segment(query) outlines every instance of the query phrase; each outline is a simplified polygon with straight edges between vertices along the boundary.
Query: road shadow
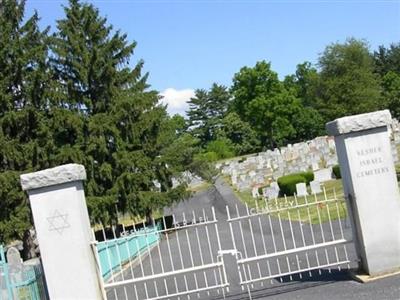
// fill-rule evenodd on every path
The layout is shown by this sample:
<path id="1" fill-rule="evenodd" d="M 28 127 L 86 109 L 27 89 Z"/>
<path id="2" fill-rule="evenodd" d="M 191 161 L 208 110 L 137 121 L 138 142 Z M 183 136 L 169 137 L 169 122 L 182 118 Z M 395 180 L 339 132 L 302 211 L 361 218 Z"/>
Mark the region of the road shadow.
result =
<path id="1" fill-rule="evenodd" d="M 350 273 L 356 269 L 337 270 L 337 269 L 329 271 L 327 270 L 304 272 L 302 273 L 275 279 L 262 286 L 261 285 L 245 288 L 242 292 L 226 294 L 224 298 L 223 296 L 214 297 L 212 298 L 217 300 L 222 299 L 236 300 L 243 299 L 263 299 L 269 297 L 317 287 L 325 286 L 334 283 L 346 281 L 351 281 L 355 282 Z"/>

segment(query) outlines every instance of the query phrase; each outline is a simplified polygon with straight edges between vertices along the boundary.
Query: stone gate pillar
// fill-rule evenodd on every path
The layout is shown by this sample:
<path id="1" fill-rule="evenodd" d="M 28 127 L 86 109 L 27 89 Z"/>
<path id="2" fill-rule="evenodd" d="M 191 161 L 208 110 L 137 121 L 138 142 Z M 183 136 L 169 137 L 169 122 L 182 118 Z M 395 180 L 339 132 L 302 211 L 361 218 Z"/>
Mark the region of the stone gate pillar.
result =
<path id="1" fill-rule="evenodd" d="M 50 299 L 102 299 L 101 281 L 98 276 L 95 258 L 90 244 L 93 240 L 83 188 L 83 182 L 86 178 L 86 173 L 83 165 L 70 164 L 29 174 L 21 175 L 21 186 L 28 193 L 45 273 Z"/>
<path id="2" fill-rule="evenodd" d="M 391 122 L 391 116 L 388 110 L 340 118 L 328 123 L 326 127 L 329 134 L 334 136 L 336 147 L 349 214 L 353 224 L 353 231 L 357 249 L 363 271 L 372 276 L 393 272 L 400 268 L 400 196 L 391 149 L 388 126 Z"/>

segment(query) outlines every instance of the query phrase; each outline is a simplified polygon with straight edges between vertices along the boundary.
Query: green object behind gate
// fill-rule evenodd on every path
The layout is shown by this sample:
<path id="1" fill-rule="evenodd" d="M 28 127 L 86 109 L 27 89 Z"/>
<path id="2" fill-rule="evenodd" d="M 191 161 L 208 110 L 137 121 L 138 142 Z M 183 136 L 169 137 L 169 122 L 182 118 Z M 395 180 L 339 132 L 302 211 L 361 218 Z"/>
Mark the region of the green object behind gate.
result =
<path id="1" fill-rule="evenodd" d="M 100 264 L 102 276 L 104 279 L 108 279 L 114 271 L 120 270 L 121 266 L 135 258 L 140 254 L 146 251 L 159 241 L 160 237 L 158 225 L 155 227 L 139 230 L 135 233 L 119 238 L 98 243 L 97 248 Z"/>
<path id="2" fill-rule="evenodd" d="M 26 265 L 15 273 L 11 272 L 8 264 L 5 258 L 3 246 L 0 245 L 0 300 L 36 300 L 47 299 L 44 284 L 42 270 L 40 266 Z"/>

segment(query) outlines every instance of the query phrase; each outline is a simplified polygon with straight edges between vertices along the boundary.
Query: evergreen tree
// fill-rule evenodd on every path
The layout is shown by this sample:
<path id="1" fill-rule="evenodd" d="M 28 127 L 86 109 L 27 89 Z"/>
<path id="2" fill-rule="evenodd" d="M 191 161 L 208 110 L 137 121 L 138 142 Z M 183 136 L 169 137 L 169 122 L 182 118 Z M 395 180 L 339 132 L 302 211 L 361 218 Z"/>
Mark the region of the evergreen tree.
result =
<path id="1" fill-rule="evenodd" d="M 32 221 L 27 199 L 21 189 L 19 181 L 19 173 L 33 171 L 49 166 L 53 158 L 53 148 L 49 126 L 49 111 L 51 107 L 49 100 L 49 93 L 51 82 L 49 76 L 47 58 L 48 43 L 47 38 L 47 30 L 40 31 L 38 25 L 39 18 L 36 12 L 24 21 L 24 11 L 25 1 L 9 0 L 0 1 L 0 173 L 0 244 L 15 239 L 23 240 L 25 245 L 32 245 L 29 231 Z M 31 247 L 25 247 L 25 257 L 29 258 L 35 255 Z"/>
<path id="2" fill-rule="evenodd" d="M 383 46 L 379 46 L 378 50 L 373 52 L 375 53 L 373 55 L 375 63 L 375 71 L 382 77 L 386 75 L 390 71 L 400 74 L 400 43 L 393 43 L 387 48 Z"/>
<path id="3" fill-rule="evenodd" d="M 188 120 L 189 127 L 193 134 L 200 139 L 203 145 L 217 138 L 217 133 L 218 129 L 221 125 L 222 120 L 226 113 L 230 102 L 230 94 L 228 90 L 225 86 L 217 85 L 215 82 L 208 91 L 201 89 L 195 91 L 195 97 L 191 98 L 189 102 Z"/>
<path id="4" fill-rule="evenodd" d="M 184 182 L 176 187 L 172 187 L 172 177 L 179 177 L 177 161 L 167 161 L 162 152 L 173 143 L 177 136 L 176 123 L 169 118 L 164 107 L 159 104 L 159 97 L 157 92 L 149 89 L 147 82 L 148 74 L 142 74 L 142 60 L 135 64 L 133 68 L 129 66 L 136 43 L 129 43 L 126 35 L 114 30 L 92 5 L 82 3 L 77 0 L 70 0 L 69 6 L 65 8 L 65 18 L 57 22 L 58 31 L 54 35 L 52 41 L 52 66 L 59 85 L 57 98 L 60 106 L 78 112 L 82 121 L 83 139 L 75 144 L 83 151 L 83 159 L 88 175 L 86 189 L 91 217 L 93 222 L 109 223 L 115 220 L 115 208 L 136 215 L 145 215 L 150 220 L 152 211 L 166 206 L 187 196 Z"/>

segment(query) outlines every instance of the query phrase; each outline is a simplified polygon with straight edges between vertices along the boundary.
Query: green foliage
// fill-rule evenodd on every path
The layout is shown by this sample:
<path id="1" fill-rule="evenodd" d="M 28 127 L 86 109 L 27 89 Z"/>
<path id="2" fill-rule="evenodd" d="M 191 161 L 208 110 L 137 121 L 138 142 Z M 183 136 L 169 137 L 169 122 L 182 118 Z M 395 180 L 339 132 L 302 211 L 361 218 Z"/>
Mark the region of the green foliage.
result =
<path id="1" fill-rule="evenodd" d="M 316 68 L 312 66 L 311 62 L 306 62 L 297 65 L 296 72 L 292 75 L 286 76 L 283 83 L 287 89 L 293 89 L 296 96 L 301 100 L 302 104 L 306 107 L 315 107 L 317 100 L 318 84 L 319 86 L 320 76 Z"/>
<path id="2" fill-rule="evenodd" d="M 332 169 L 335 177 L 336 179 L 340 179 L 341 177 L 340 166 L 338 165 L 334 165 Z"/>
<path id="3" fill-rule="evenodd" d="M 277 181 L 280 188 L 280 192 L 284 195 L 291 196 L 295 194 L 296 192 L 296 184 L 299 183 L 303 182 L 307 184 L 307 185 L 312 181 L 314 180 L 314 175 L 312 171 L 308 171 L 310 172 L 304 172 L 287 175 L 280 177 Z"/>
<path id="4" fill-rule="evenodd" d="M 320 73 L 319 100 L 318 109 L 324 117 L 326 121 L 332 120 L 338 117 L 374 111 L 380 109 L 382 105 L 379 83 L 378 79 L 374 72 L 374 62 L 370 53 L 368 45 L 364 41 L 353 39 L 349 39 L 343 44 L 337 43 L 329 45 L 322 54 L 319 59 Z"/>
<path id="5" fill-rule="evenodd" d="M 72 162 L 84 164 L 87 172 L 85 188 L 92 223 L 110 224 L 116 221 L 116 210 L 150 218 L 152 212 L 189 196 L 185 182 L 173 188 L 172 179 L 181 177 L 186 170 L 212 178 L 213 173 L 208 162 L 196 158 L 200 150 L 198 140 L 184 133 L 186 125 L 182 117 L 169 117 L 164 106 L 159 103 L 158 92 L 149 89 L 147 82 L 148 74 L 142 74 L 143 61 L 130 66 L 136 43 L 130 43 L 126 35 L 114 30 L 92 5 L 73 0 L 64 8 L 65 16 L 58 21 L 56 31 L 49 37 L 48 30 L 39 31 L 37 13 L 24 19 L 24 1 L 8 0 L 0 2 L 0 172 L 0 243 L 6 243 L 11 240 L 24 238 L 32 224 L 30 211 L 25 194 L 20 189 L 19 174 L 38 170 Z"/>
<path id="6" fill-rule="evenodd" d="M 5 243 L 14 239 L 23 239 L 28 236 L 27 232 L 31 225 L 31 217 L 26 197 L 21 190 L 19 179 L 20 173 L 39 169 L 50 165 L 59 158 L 59 154 L 54 151 L 53 135 L 51 127 L 48 97 L 51 84 L 47 61 L 48 46 L 47 29 L 43 31 L 39 30 L 38 23 L 39 19 L 36 13 L 29 17 L 24 17 L 24 1 L 7 0 L 0 2 L 0 173 L 0 243 Z"/>
<path id="7" fill-rule="evenodd" d="M 221 126 L 217 134 L 219 138 L 229 139 L 232 144 L 235 153 L 239 155 L 255 152 L 260 150 L 260 141 L 257 136 L 257 133 L 253 129 L 248 122 L 242 120 L 237 113 L 231 112 L 224 117 L 221 122 Z"/>
<path id="8" fill-rule="evenodd" d="M 280 177 L 277 181 L 280 188 L 280 192 L 284 195 L 291 196 L 295 194 L 296 192 L 296 184 L 304 182 L 305 184 L 306 182 L 306 178 L 300 174 L 290 174 L 292 175 L 288 175 Z"/>
<path id="9" fill-rule="evenodd" d="M 1 185 L 0 194 L 0 234 L 1 243 L 18 238 L 22 240 L 25 230 L 30 227 L 31 223 L 29 208 L 27 204 L 27 198 L 24 194 L 18 187 L 20 186 L 19 179 L 19 172 L 13 171 L 8 171 L 0 173 L 0 187 Z"/>
<path id="10" fill-rule="evenodd" d="M 210 162 L 210 163 L 215 162 L 219 160 L 219 157 L 217 153 L 213 151 L 206 151 L 208 152 L 201 153 L 198 157 L 199 160 Z"/>
<path id="11" fill-rule="evenodd" d="M 71 0 L 69 6 L 65 7 L 65 17 L 57 22 L 57 31 L 53 34 L 51 42 L 52 55 L 51 60 L 52 70 L 56 76 L 58 87 L 58 103 L 69 108 L 81 120 L 83 138 L 74 141 L 83 152 L 82 159 L 88 172 L 86 189 L 93 221 L 107 223 L 115 220 L 115 210 L 150 218 L 152 211 L 160 209 L 188 196 L 185 183 L 173 188 L 172 178 L 180 178 L 182 171 L 193 168 L 196 172 L 200 165 L 193 166 L 193 158 L 196 153 L 196 142 L 182 134 L 186 123 L 179 117 L 170 118 L 167 114 L 164 106 L 160 106 L 157 92 L 149 89 L 147 82 L 148 74 L 142 74 L 143 61 L 140 61 L 130 68 L 130 63 L 136 44 L 128 42 L 126 35 L 114 30 L 92 5 Z M 68 158 L 73 161 L 80 160 L 79 156 Z"/>
<path id="12" fill-rule="evenodd" d="M 375 70 L 381 77 L 385 76 L 389 72 L 394 72 L 400 75 L 400 43 L 393 43 L 387 48 L 381 45 L 376 52 L 375 50 L 373 54 L 375 65 Z"/>
<path id="13" fill-rule="evenodd" d="M 314 173 L 312 171 L 309 171 L 300 173 L 297 174 L 303 176 L 306 180 L 306 182 L 307 186 L 310 182 L 314 180 Z"/>
<path id="14" fill-rule="evenodd" d="M 382 79 L 383 96 L 387 105 L 387 108 L 389 108 L 393 117 L 400 119 L 400 73 L 396 73 L 390 70 Z"/>
<path id="15" fill-rule="evenodd" d="M 208 143 L 205 149 L 206 153 L 215 153 L 218 159 L 222 159 L 229 158 L 235 156 L 235 152 L 234 151 L 233 146 L 230 141 L 231 140 L 221 138 L 216 140 L 215 140 Z"/>
<path id="16" fill-rule="evenodd" d="M 296 130 L 296 141 L 305 141 L 313 139 L 318 136 L 325 135 L 325 123 L 322 115 L 316 109 L 309 107 L 305 107 L 300 110 L 296 116 L 293 121 L 293 126 Z"/>
<path id="17" fill-rule="evenodd" d="M 252 68 L 245 67 L 235 74 L 233 80 L 233 85 L 231 89 L 234 99 L 232 103 L 232 108 L 243 120 L 248 122 L 255 129 L 261 140 L 262 146 L 272 148 L 276 146 L 281 146 L 294 139 L 296 135 L 296 130 L 293 125 L 293 121 L 302 108 L 301 103 L 295 96 L 292 90 L 287 90 L 279 80 L 277 74 L 271 70 L 270 63 L 261 60 Z"/>
<path id="18" fill-rule="evenodd" d="M 230 101 L 230 94 L 226 87 L 214 83 L 208 91 L 203 89 L 197 90 L 195 92 L 195 96 L 188 101 L 189 107 L 189 111 L 187 111 L 189 129 L 192 134 L 200 139 L 203 145 L 217 138 L 217 131 L 226 112 Z"/>

